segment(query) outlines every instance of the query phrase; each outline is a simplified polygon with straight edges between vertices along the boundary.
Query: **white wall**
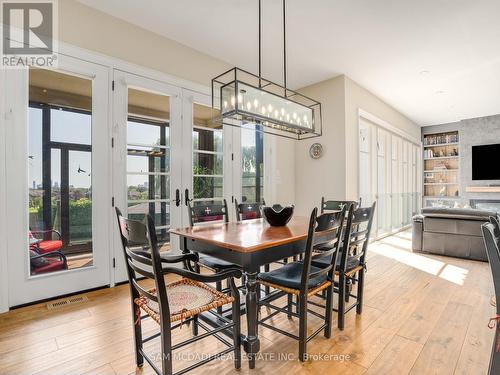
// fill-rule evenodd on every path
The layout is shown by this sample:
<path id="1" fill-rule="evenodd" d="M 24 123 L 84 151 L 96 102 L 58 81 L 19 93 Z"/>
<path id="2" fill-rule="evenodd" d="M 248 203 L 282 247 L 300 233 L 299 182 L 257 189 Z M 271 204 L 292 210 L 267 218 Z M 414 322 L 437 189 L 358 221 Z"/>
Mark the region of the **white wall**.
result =
<path id="1" fill-rule="evenodd" d="M 59 39 L 67 43 L 146 67 L 209 86 L 212 78 L 230 68 L 229 64 L 216 58 L 195 50 L 179 43 L 121 20 L 72 0 L 60 0 L 59 5 Z"/>
<path id="2" fill-rule="evenodd" d="M 321 195 L 331 199 L 359 199 L 358 184 L 358 132 L 359 110 L 364 110 L 403 132 L 416 139 L 420 139 L 420 127 L 402 114 L 346 76 L 342 75 L 304 88 L 299 91 L 321 102 L 323 118 L 323 136 L 305 141 L 296 142 L 295 169 L 295 197 L 298 213 L 303 214 L 308 214 L 312 208 L 320 205 Z M 322 144 L 324 149 L 323 157 L 314 161 L 309 155 L 309 146 L 316 141 Z"/>
<path id="3" fill-rule="evenodd" d="M 320 102 L 322 106 L 322 136 L 296 142 L 295 149 L 295 200 L 297 213 L 303 215 L 309 215 L 313 207 L 319 207 L 322 196 L 333 198 L 343 199 L 346 195 L 345 186 L 345 101 L 344 76 L 340 76 L 303 88 L 300 92 Z M 324 153 L 320 159 L 312 159 L 309 155 L 309 149 L 312 144 L 318 142 L 323 145 Z"/>

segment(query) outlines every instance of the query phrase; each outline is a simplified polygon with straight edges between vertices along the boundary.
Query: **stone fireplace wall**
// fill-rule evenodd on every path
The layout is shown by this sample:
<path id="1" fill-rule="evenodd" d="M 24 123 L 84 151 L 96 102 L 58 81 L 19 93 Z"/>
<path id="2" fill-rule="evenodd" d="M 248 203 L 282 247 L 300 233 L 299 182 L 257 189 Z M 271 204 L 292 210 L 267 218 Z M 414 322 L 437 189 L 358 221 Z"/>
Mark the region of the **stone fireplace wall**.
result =
<path id="1" fill-rule="evenodd" d="M 453 123 L 422 127 L 422 135 L 426 134 L 443 132 L 455 130 L 459 130 L 459 169 L 459 192 L 460 196 L 463 200 L 478 199 L 500 200 L 500 193 L 470 193 L 466 192 L 466 186 L 477 186 L 500 185 L 500 180 L 480 181 L 472 181 L 472 146 L 478 145 L 500 143 L 500 114 L 498 115 L 469 119 Z M 491 163 L 500 163 L 500 154 L 497 160 L 492 160 Z"/>

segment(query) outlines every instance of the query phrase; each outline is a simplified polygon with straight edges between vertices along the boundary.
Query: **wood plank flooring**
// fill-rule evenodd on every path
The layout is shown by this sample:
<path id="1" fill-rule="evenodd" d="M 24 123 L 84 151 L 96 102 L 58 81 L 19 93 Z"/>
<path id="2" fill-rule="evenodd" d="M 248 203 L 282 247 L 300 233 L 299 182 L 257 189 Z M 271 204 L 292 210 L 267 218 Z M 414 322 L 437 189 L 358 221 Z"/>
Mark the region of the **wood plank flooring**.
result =
<path id="1" fill-rule="evenodd" d="M 487 329 L 488 319 L 495 314 L 490 302 L 493 288 L 487 263 L 411 253 L 411 233 L 403 232 L 370 245 L 363 315 L 357 316 L 354 310 L 347 315 L 344 332 L 335 328 L 331 339 L 318 336 L 309 343 L 307 351 L 314 356 L 309 362 L 301 363 L 296 360 L 298 349 L 297 342 L 265 328 L 260 328 L 261 355 L 257 360 L 256 369 L 250 371 L 245 360 L 241 371 L 235 372 L 231 359 L 214 361 L 192 372 L 194 374 L 261 374 L 265 373 L 379 374 L 486 374 L 494 331 Z M 126 374 L 153 374 L 152 368 L 145 364 L 143 369 L 137 369 L 134 362 L 128 285 L 86 293 L 88 302 L 49 311 L 43 303 L 0 314 L 0 374 Z M 180 355 L 183 359 L 176 362 L 174 370 L 178 370 L 193 362 L 191 353 L 213 353 L 222 347 L 219 341 L 210 338 L 190 346 Z M 298 330 L 298 322 L 279 315 L 271 320 L 274 325 L 291 332 Z M 175 333 L 175 342 L 190 336 L 190 328 L 183 327 Z M 158 353 L 158 343 L 153 341 L 146 346 L 150 353 Z M 153 332 L 158 328 L 152 321 L 144 323 L 144 330 Z M 311 332 L 321 322 L 313 317 L 309 320 Z"/>

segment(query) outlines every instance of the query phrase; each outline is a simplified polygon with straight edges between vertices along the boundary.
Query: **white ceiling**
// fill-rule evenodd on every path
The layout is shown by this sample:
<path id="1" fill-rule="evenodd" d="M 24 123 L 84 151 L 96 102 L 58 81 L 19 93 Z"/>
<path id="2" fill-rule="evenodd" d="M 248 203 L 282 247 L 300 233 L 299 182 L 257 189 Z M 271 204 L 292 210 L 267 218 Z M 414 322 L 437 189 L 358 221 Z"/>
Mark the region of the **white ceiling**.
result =
<path id="1" fill-rule="evenodd" d="M 426 125 L 457 121 L 461 119 L 491 115 L 500 113 L 500 0 L 287 0 L 287 24 L 289 87 L 297 88 L 324 80 L 340 74 L 345 74 L 421 125 Z M 130 22 L 240 67 L 257 73 L 257 0 L 80 0 L 80 2 Z M 281 82 L 282 57 L 281 12 L 281 0 L 263 0 L 263 53 L 264 57 L 263 74 L 266 78 Z"/>

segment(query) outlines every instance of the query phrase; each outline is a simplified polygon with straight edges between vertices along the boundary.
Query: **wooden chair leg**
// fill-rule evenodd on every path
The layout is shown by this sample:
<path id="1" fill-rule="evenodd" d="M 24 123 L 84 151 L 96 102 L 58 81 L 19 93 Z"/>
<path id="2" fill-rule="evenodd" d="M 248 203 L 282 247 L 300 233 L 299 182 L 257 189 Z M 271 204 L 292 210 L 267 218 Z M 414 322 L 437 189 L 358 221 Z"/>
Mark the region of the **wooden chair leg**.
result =
<path id="1" fill-rule="evenodd" d="M 196 316 L 193 318 L 192 325 L 192 332 L 193 336 L 197 336 L 198 334 L 198 316 Z"/>
<path id="2" fill-rule="evenodd" d="M 171 340 L 170 333 L 169 329 L 165 330 L 161 328 L 162 333 L 161 336 L 161 365 L 162 375 L 173 375 L 172 363 Z"/>
<path id="3" fill-rule="evenodd" d="M 302 363 L 307 360 L 307 296 L 302 294 L 298 296 L 299 304 L 299 359 Z"/>
<path id="4" fill-rule="evenodd" d="M 364 282 L 365 272 L 364 268 L 358 272 L 357 297 L 357 303 L 356 310 L 357 314 L 362 314 L 363 302 Z"/>
<path id="5" fill-rule="evenodd" d="M 324 337 L 329 338 L 331 337 L 332 325 L 332 320 L 333 298 L 333 284 L 332 286 L 326 289 L 326 296 L 325 317 L 325 322 L 326 326 L 324 330 Z"/>
<path id="6" fill-rule="evenodd" d="M 345 305 L 345 301 L 346 283 L 345 276 L 341 273 L 339 276 L 339 286 L 338 307 L 338 328 L 341 330 L 345 329 L 344 328 Z"/>
<path id="7" fill-rule="evenodd" d="M 232 319 L 235 324 L 233 327 L 233 339 L 235 348 L 234 351 L 234 365 L 236 369 L 241 369 L 241 337 L 240 333 L 241 329 L 240 324 L 240 313 L 241 315 L 240 306 L 240 302 L 238 297 L 232 304 Z"/>
<path id="8" fill-rule="evenodd" d="M 349 303 L 350 298 L 350 294 L 352 290 L 353 280 L 349 277 L 347 277 L 346 280 L 346 284 L 345 301 L 347 303 Z"/>
<path id="9" fill-rule="evenodd" d="M 267 263 L 264 267 L 265 272 L 269 272 L 270 270 L 270 265 L 268 264 Z M 265 293 L 267 296 L 270 292 L 270 288 L 269 286 L 265 286 Z"/>
<path id="10" fill-rule="evenodd" d="M 221 281 L 217 281 L 216 284 L 216 290 L 218 291 L 222 291 L 222 283 Z M 218 307 L 217 308 L 217 312 L 218 314 L 222 314 L 222 307 L 220 306 Z"/>
<path id="11" fill-rule="evenodd" d="M 135 346 L 136 364 L 138 367 L 142 367 L 144 363 L 144 359 L 141 353 L 142 345 L 142 329 L 141 324 L 142 322 L 140 317 L 141 313 L 140 307 L 134 304 L 133 307 L 133 315 L 132 319 L 134 323 L 134 338 Z"/>

